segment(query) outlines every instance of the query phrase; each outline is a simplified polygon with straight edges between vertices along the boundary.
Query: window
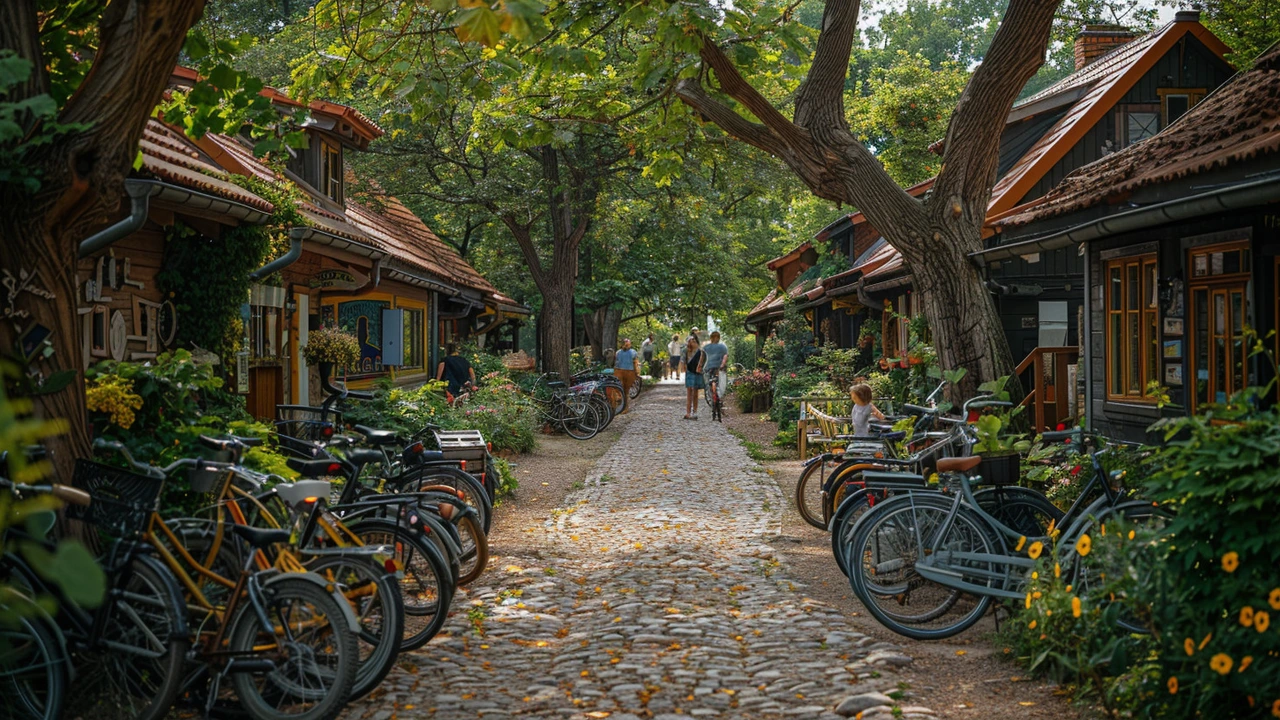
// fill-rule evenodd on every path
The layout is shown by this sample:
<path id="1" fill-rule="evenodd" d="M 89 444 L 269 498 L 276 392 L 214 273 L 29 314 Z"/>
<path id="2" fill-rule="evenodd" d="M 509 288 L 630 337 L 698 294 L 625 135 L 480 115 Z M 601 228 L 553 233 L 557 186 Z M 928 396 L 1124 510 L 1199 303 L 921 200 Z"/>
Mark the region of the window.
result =
<path id="1" fill-rule="evenodd" d="M 249 296 L 249 314 L 247 331 L 249 342 L 250 359 L 257 361 L 277 361 L 282 353 L 282 335 L 285 325 L 283 314 L 285 292 L 283 288 L 260 285 L 251 285 Z"/>
<path id="2" fill-rule="evenodd" d="M 323 140 L 320 147 L 321 155 L 321 164 L 320 183 L 317 187 L 325 196 L 339 204 L 343 204 L 343 176 L 342 151 L 341 147 Z"/>
<path id="3" fill-rule="evenodd" d="M 1247 242 L 1193 248 L 1189 253 L 1191 279 L 1188 285 L 1190 315 L 1192 411 L 1204 404 L 1225 402 L 1248 384 L 1248 349 L 1244 344 L 1243 331 L 1249 320 L 1249 285 L 1251 276 L 1249 246 Z"/>
<path id="4" fill-rule="evenodd" d="M 1159 367 L 1158 290 L 1156 256 L 1151 253 L 1109 261 L 1106 266 L 1107 341 L 1106 345 L 1107 393 L 1109 399 L 1147 401 L 1145 392 L 1148 381 L 1159 380 Z"/>
<path id="5" fill-rule="evenodd" d="M 382 362 L 382 310 L 392 306 L 389 300 L 360 298 L 359 299 L 326 301 L 322 313 L 322 320 L 326 325 L 332 323 L 356 336 L 359 344 L 360 356 L 356 367 L 344 368 L 345 373 L 354 376 L 365 376 L 384 373 L 387 369 Z"/>
<path id="6" fill-rule="evenodd" d="M 1204 88 L 1161 88 L 1156 91 L 1161 97 L 1163 121 L 1162 125 L 1166 127 L 1178 119 L 1201 100 L 1207 92 Z"/>
<path id="7" fill-rule="evenodd" d="M 1126 131 L 1126 145 L 1132 144 L 1153 136 L 1159 132 L 1159 114 L 1155 112 L 1138 111 L 1125 113 Z"/>

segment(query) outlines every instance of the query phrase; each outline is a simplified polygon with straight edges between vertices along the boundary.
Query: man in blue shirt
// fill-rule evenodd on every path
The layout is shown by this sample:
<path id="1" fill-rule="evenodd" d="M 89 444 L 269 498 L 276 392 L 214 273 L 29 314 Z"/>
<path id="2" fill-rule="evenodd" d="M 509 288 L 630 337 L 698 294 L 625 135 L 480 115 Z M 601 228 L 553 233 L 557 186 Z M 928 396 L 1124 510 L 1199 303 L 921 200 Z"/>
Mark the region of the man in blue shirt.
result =
<path id="1" fill-rule="evenodd" d="M 630 339 L 624 338 L 622 342 L 622 349 L 618 350 L 614 357 L 614 373 L 619 379 L 623 387 L 624 403 L 624 408 L 620 414 L 624 414 L 630 411 L 630 390 L 638 378 L 639 360 L 636 352 L 632 347 Z"/>
<path id="2" fill-rule="evenodd" d="M 719 331 L 713 331 L 709 337 L 710 342 L 702 348 L 706 356 L 703 373 L 708 380 L 715 378 L 718 383 L 718 392 L 722 397 L 725 390 L 728 347 L 720 341 L 721 337 Z"/>

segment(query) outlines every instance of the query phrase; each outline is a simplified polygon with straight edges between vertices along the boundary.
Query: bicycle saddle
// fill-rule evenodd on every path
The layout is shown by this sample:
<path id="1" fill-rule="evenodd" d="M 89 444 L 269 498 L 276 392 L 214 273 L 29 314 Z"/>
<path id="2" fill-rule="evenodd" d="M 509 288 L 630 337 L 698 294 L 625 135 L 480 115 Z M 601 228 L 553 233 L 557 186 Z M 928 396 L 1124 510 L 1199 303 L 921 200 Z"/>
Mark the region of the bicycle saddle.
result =
<path id="1" fill-rule="evenodd" d="M 938 473 L 965 473 L 975 468 L 981 463 L 982 459 L 980 456 L 968 456 L 970 457 L 941 458 L 937 460 L 936 466 Z"/>
<path id="2" fill-rule="evenodd" d="M 300 474 L 304 478 L 316 478 L 336 476 L 345 474 L 346 466 L 341 460 L 334 458 L 326 458 L 311 460 L 306 460 L 299 458 L 288 458 L 286 462 L 289 468 Z"/>
<path id="3" fill-rule="evenodd" d="M 379 450 L 367 448 L 353 448 L 346 451 L 346 458 L 349 463 L 357 468 L 361 468 L 366 465 L 380 463 L 384 458 L 383 453 Z"/>
<path id="4" fill-rule="evenodd" d="M 248 543 L 251 547 L 258 549 L 274 544 L 286 542 L 290 539 L 291 531 L 282 529 L 261 529 L 244 525 L 232 524 L 231 528 L 233 533 Z"/>
<path id="5" fill-rule="evenodd" d="M 394 444 L 398 441 L 398 436 L 394 431 L 374 429 L 364 425 L 355 425 L 354 429 L 364 435 L 368 443 L 372 445 L 378 446 Z"/>
<path id="6" fill-rule="evenodd" d="M 276 485 L 274 489 L 283 501 L 292 508 L 304 502 L 308 498 L 330 498 L 331 484 L 328 480 L 305 479 L 290 483 L 281 483 Z"/>

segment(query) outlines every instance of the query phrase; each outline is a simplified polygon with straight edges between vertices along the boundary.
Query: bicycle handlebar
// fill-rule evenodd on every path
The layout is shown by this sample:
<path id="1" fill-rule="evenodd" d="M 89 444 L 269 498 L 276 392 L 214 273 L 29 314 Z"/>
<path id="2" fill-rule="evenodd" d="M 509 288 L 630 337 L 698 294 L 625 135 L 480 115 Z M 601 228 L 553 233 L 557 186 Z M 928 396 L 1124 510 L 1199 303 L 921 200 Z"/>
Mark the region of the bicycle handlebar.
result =
<path id="1" fill-rule="evenodd" d="M 905 410 L 917 412 L 928 415 L 937 415 L 939 411 L 936 407 L 934 408 L 916 405 L 908 403 L 904 403 L 899 406 Z"/>
<path id="2" fill-rule="evenodd" d="M 117 441 L 112 441 L 101 438 L 96 438 L 93 444 L 93 448 L 112 450 L 124 458 L 131 468 L 153 479 L 164 480 L 172 473 L 181 467 L 194 465 L 199 461 L 194 458 L 182 458 L 163 468 L 139 462 L 132 455 L 126 446 Z"/>
<path id="3" fill-rule="evenodd" d="M 45 494 L 50 494 L 66 503 L 84 506 L 91 505 L 92 497 L 85 491 L 66 485 L 55 483 L 47 485 L 30 485 L 14 482 L 0 477 L 0 488 L 7 488 L 20 491 L 33 492 Z"/>

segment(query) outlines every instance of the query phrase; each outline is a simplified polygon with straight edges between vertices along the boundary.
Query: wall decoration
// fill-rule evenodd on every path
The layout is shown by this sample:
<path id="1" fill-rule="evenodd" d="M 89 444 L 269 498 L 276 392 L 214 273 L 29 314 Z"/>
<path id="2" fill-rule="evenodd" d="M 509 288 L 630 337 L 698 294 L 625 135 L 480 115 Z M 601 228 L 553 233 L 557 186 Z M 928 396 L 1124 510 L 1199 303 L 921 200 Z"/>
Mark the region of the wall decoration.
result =
<path id="1" fill-rule="evenodd" d="M 1166 317 L 1163 320 L 1163 332 L 1165 335 L 1178 336 L 1182 336 L 1184 326 L 1182 318 Z"/>
<path id="2" fill-rule="evenodd" d="M 110 357 L 109 338 L 109 321 L 108 308 L 103 305 L 96 305 L 92 307 L 89 317 L 91 329 L 90 356 L 98 358 Z"/>
<path id="3" fill-rule="evenodd" d="M 1164 384 L 1170 386 L 1183 386 L 1183 365 L 1180 363 L 1165 365 L 1164 372 Z"/>
<path id="4" fill-rule="evenodd" d="M 351 270 L 339 269 L 325 269 L 316 274 L 316 276 L 309 281 L 309 285 L 313 288 L 341 290 L 355 290 L 364 287 L 368 282 L 368 276 Z"/>
<path id="5" fill-rule="evenodd" d="M 1183 282 L 1180 278 L 1175 278 L 1170 281 L 1168 291 L 1169 295 L 1169 299 L 1165 307 L 1165 316 L 1169 318 L 1182 318 L 1184 310 L 1184 299 Z"/>
<path id="6" fill-rule="evenodd" d="M 55 295 L 40 284 L 38 271 L 33 270 L 19 269 L 18 275 L 14 276 L 8 269 L 2 269 L 0 273 L 0 283 L 6 290 L 6 299 L 2 317 L 13 324 L 15 332 L 20 332 L 24 321 L 30 317 L 29 311 L 17 308 L 19 297 L 24 293 L 48 300 L 54 299 Z"/>
<path id="7" fill-rule="evenodd" d="M 109 329 L 109 345 L 111 357 L 117 361 L 122 361 L 126 358 L 128 337 L 128 333 L 124 316 L 120 310 L 116 310 L 111 317 Z"/>
<path id="8" fill-rule="evenodd" d="M 1163 342 L 1163 357 L 1167 359 L 1177 359 L 1182 357 L 1182 339 L 1168 340 Z"/>

